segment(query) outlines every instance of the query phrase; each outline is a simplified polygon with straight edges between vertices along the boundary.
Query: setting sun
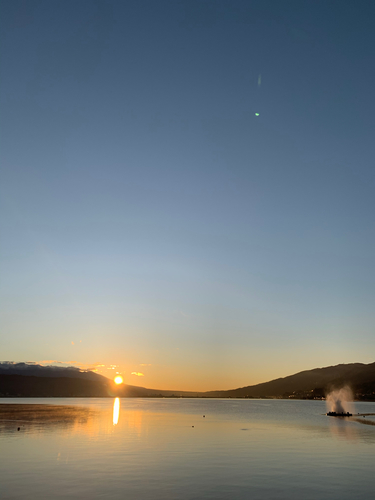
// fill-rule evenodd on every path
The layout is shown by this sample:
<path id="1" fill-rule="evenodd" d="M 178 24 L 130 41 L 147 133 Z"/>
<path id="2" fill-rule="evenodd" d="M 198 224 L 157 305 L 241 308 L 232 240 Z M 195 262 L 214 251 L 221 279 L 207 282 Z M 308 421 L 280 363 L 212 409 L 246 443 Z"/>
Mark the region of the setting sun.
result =
<path id="1" fill-rule="evenodd" d="M 119 375 L 114 378 L 114 382 L 117 384 L 122 384 L 123 382 L 123 377 Z"/>

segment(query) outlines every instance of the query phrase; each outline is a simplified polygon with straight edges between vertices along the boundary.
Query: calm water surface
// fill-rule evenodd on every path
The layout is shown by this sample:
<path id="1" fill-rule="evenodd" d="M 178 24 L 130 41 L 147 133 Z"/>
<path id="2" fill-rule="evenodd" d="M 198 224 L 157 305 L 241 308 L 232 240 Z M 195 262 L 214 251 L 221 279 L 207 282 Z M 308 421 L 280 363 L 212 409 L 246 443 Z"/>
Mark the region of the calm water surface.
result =
<path id="1" fill-rule="evenodd" d="M 327 417 L 325 403 L 319 401 L 159 399 L 4 399 L 0 400 L 0 498 L 5 499 L 124 499 L 128 500 L 169 499 L 189 500 L 196 499 L 278 499 L 341 499 L 374 499 L 375 483 L 375 416 L 344 419 Z M 375 403 L 356 403 L 353 411 L 360 413 L 375 413 Z"/>

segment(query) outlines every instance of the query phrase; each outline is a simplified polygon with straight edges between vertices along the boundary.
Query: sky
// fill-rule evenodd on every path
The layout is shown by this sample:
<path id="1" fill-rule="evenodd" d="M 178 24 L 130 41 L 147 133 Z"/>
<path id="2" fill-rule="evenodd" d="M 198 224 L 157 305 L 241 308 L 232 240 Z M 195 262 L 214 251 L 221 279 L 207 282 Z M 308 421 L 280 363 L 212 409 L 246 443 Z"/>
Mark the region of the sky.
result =
<path id="1" fill-rule="evenodd" d="M 375 361 L 375 164 L 375 38 L 373 1 L 165 0 L 0 1 L 0 9 L 0 166 L 0 273 L 0 361 L 56 363 L 94 369 L 107 376 L 122 373 L 125 383 L 160 389 L 199 390 L 228 389 L 250 385 L 313 368 L 343 363 Z"/>

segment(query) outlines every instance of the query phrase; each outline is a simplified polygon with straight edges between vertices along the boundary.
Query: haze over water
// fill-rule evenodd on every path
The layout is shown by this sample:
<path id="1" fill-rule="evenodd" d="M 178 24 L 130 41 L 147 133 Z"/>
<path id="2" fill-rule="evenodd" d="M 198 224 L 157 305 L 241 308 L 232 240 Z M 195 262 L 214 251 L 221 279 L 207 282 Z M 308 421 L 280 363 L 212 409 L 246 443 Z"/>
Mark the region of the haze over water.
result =
<path id="1" fill-rule="evenodd" d="M 326 410 L 324 401 L 156 399 L 3 399 L 0 408 L 0 482 L 2 499 L 113 499 L 142 500 L 167 499 L 186 500 L 201 499 L 232 500 L 236 499 L 289 500 L 298 499 L 367 500 L 372 497 L 375 486 L 373 471 L 375 448 L 375 418 L 357 419 L 340 419 L 324 416 Z M 361 413 L 375 413 L 375 403 L 355 403 L 355 411 Z"/>

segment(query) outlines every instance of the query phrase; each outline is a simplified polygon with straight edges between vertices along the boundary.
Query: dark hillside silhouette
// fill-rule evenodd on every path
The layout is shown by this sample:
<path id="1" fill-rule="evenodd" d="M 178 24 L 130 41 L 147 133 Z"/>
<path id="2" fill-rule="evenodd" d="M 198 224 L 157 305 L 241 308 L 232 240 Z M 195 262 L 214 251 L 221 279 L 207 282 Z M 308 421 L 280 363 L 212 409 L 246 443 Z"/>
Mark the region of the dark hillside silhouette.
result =
<path id="1" fill-rule="evenodd" d="M 227 391 L 214 391 L 206 394 L 212 397 L 292 397 L 294 393 L 297 397 L 305 397 L 317 395 L 323 396 L 332 389 L 341 387 L 345 385 L 349 385 L 355 393 L 362 394 L 364 390 L 372 399 L 375 398 L 375 363 L 369 364 L 353 363 L 355 364 L 342 364 L 334 366 L 303 371 L 293 375 L 263 383 Z"/>
<path id="2" fill-rule="evenodd" d="M 251 386 L 231 390 L 206 392 L 170 391 L 151 389 L 124 384 L 116 386 L 112 380 L 92 372 L 84 371 L 70 367 L 65 368 L 45 367 L 38 365 L 22 363 L 0 363 L 0 397 L 158 397 L 255 398 L 267 397 L 278 398 L 320 398 L 333 389 L 347 385 L 351 387 L 357 399 L 370 400 L 375 400 L 375 363 L 366 365 L 360 363 L 344 364 L 304 371 L 290 376 Z"/>

